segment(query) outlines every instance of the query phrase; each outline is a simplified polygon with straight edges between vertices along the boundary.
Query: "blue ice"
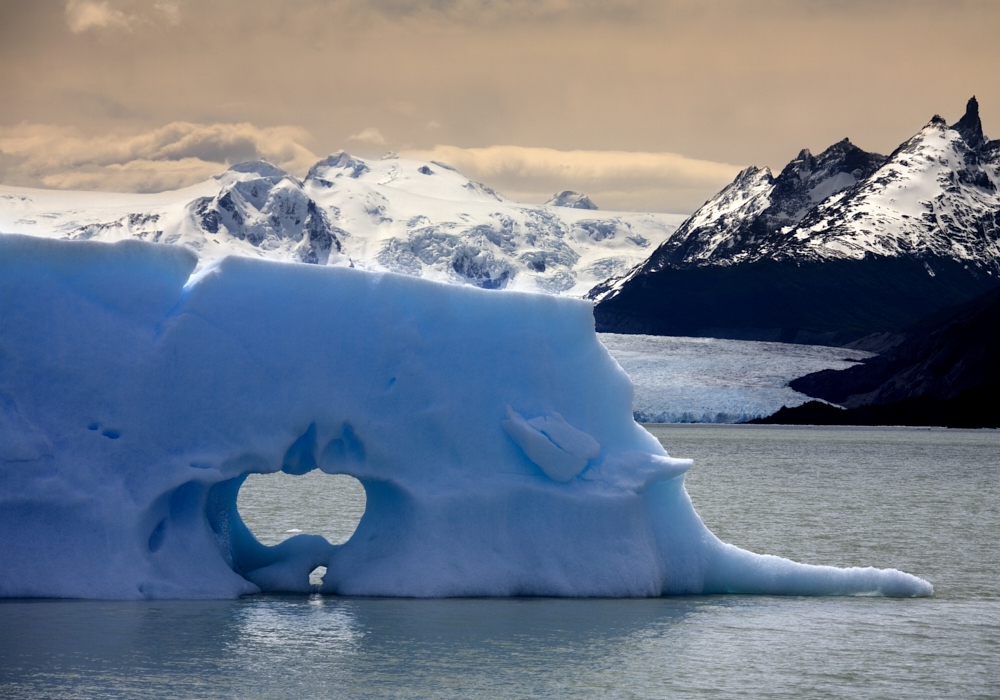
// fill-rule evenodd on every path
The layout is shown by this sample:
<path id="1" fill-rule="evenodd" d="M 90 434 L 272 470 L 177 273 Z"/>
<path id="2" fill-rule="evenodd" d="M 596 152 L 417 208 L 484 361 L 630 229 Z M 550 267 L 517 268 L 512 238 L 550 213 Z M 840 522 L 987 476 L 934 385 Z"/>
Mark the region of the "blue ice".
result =
<path id="1" fill-rule="evenodd" d="M 655 438 L 632 420 L 632 383 L 595 336 L 591 304 L 585 301 L 446 285 L 395 275 L 225 257 L 192 277 L 197 259 L 183 248 L 129 241 L 113 244 L 1 235 L 0 251 L 0 596 L 118 598 L 231 597 L 263 591 L 310 591 L 309 573 L 325 565 L 324 593 L 391 596 L 648 596 L 709 593 L 930 595 L 930 583 L 897 570 L 811 566 L 745 551 L 718 540 L 701 522 L 683 486 L 690 461 L 670 458 Z M 236 511 L 238 489 L 248 474 L 282 471 L 297 475 L 315 470 L 358 478 L 367 492 L 367 509 L 353 537 L 341 546 L 305 533 L 270 547 L 257 542 Z"/>

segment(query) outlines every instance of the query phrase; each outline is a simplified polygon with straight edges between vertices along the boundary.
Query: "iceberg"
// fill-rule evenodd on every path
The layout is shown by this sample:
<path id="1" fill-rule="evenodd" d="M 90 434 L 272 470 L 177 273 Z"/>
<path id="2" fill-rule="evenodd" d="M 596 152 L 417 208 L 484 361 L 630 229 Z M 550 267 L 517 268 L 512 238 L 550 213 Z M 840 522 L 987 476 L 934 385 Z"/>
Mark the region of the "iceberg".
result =
<path id="1" fill-rule="evenodd" d="M 0 234 L 0 597 L 219 598 L 269 591 L 311 593 L 310 572 L 326 566 L 320 590 L 332 594 L 391 596 L 649 596 L 710 593 L 931 595 L 930 583 L 897 570 L 811 566 L 740 550 L 717 539 L 701 522 L 683 486 L 691 461 L 672 458 L 632 417 L 633 385 L 596 336 L 590 301 L 454 286 L 391 274 L 227 256 L 194 273 L 198 258 L 183 247 L 139 242 L 62 241 Z M 247 475 L 280 471 L 295 475 L 314 471 L 355 476 L 366 489 L 367 508 L 351 540 L 336 546 L 317 535 L 299 534 L 273 547 L 259 543 L 240 518 L 236 496 Z"/>

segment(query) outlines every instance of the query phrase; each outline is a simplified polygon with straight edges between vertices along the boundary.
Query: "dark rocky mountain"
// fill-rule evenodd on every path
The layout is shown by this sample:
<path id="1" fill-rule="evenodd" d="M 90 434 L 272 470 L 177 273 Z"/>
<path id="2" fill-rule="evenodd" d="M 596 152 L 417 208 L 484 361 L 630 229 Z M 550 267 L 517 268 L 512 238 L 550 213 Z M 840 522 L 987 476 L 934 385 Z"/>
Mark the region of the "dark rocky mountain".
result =
<path id="1" fill-rule="evenodd" d="M 827 370 L 804 376 L 789 383 L 793 389 L 836 405 L 813 402 L 791 409 L 784 408 L 773 416 L 755 422 L 802 424 L 907 425 L 934 425 L 952 427 L 1000 427 L 1000 404 L 995 400 L 1000 387 L 1000 289 L 994 289 L 964 304 L 938 311 L 904 331 L 905 340 L 895 347 L 846 370 Z"/>
<path id="2" fill-rule="evenodd" d="M 687 220 L 652 256 L 623 276 L 597 286 L 587 295 L 598 301 L 595 314 L 599 331 L 846 344 L 877 334 L 894 333 L 936 309 L 967 300 L 1000 283 L 1000 144 L 983 136 L 976 98 L 970 99 L 964 117 L 951 127 L 938 115 L 888 157 L 865 152 L 845 139 L 815 157 L 805 149 L 774 178 L 767 169 L 749 168 Z"/>
<path id="3" fill-rule="evenodd" d="M 844 139 L 815 157 L 805 148 L 774 178 L 768 170 L 751 166 L 738 175 L 735 181 L 694 214 L 654 254 L 647 263 L 650 269 L 702 267 L 708 264 L 729 265 L 762 258 L 786 245 L 787 227 L 794 227 L 815 207 L 830 196 L 853 186 L 876 171 L 886 160 L 885 156 L 865 152 Z"/>

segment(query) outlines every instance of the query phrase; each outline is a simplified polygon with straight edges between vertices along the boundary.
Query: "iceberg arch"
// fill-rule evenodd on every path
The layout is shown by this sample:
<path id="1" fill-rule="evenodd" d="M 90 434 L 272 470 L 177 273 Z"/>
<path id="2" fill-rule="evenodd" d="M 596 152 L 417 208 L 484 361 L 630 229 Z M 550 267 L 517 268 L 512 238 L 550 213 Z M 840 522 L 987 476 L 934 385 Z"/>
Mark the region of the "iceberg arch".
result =
<path id="1" fill-rule="evenodd" d="M 192 277 L 197 259 L 185 249 L 133 241 L 110 244 L 1 235 L 0 245 L 0 597 L 178 598 L 231 597 L 263 591 L 307 591 L 310 571 L 325 565 L 324 593 L 397 596 L 648 596 L 701 593 L 930 595 L 929 582 L 895 570 L 809 566 L 744 551 L 720 541 L 700 521 L 682 484 L 691 461 L 674 459 L 632 419 L 632 383 L 596 338 L 590 302 L 537 295 L 489 292 L 394 275 L 225 257 Z M 352 539 L 337 546 L 316 535 L 299 535 L 271 548 L 259 543 L 240 518 L 235 504 L 241 482 L 251 473 L 314 471 L 355 476 L 365 487 L 368 507 Z"/>

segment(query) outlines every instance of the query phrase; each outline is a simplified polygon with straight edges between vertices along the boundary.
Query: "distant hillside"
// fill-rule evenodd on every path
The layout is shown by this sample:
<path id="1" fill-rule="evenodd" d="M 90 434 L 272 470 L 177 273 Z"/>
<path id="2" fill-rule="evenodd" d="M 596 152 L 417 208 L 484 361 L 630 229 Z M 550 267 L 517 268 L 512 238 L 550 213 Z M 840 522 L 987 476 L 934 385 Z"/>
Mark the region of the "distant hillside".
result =
<path id="1" fill-rule="evenodd" d="M 815 401 L 790 409 L 785 408 L 770 417 L 754 422 L 800 424 L 907 425 L 935 425 L 951 427 L 1000 427 L 1000 406 L 996 399 L 1000 386 L 1000 288 L 961 305 L 942 310 L 905 330 L 905 340 L 894 348 L 845 370 L 825 370 L 791 381 L 790 388 L 848 409 L 846 410 Z"/>
<path id="2" fill-rule="evenodd" d="M 861 150 L 845 139 L 815 157 L 805 149 L 774 178 L 767 169 L 749 168 L 687 220 L 647 260 L 622 277 L 598 285 L 588 295 L 598 302 L 595 312 L 599 331 L 700 336 L 843 345 L 870 335 L 896 332 L 939 308 L 964 301 L 1000 284 L 1000 141 L 988 141 L 982 131 L 977 101 L 972 97 L 961 120 L 950 127 L 939 115 L 887 157 Z"/>

